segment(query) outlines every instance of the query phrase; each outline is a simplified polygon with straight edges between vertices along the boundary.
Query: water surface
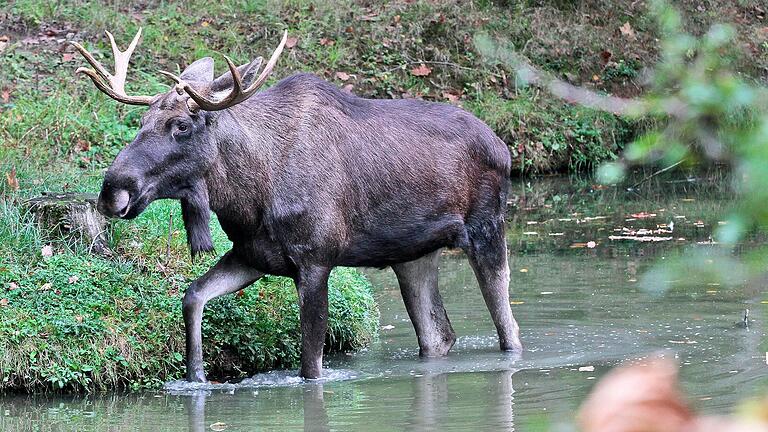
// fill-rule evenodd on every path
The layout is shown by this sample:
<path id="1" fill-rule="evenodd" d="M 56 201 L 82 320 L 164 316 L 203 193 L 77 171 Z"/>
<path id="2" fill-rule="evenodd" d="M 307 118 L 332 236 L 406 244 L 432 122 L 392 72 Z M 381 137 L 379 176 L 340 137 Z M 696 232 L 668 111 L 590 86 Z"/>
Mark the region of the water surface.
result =
<path id="1" fill-rule="evenodd" d="M 681 379 L 693 406 L 706 413 L 728 413 L 740 400 L 767 390 L 764 289 L 748 282 L 731 266 L 720 279 L 699 278 L 703 267 L 685 267 L 682 272 L 665 272 L 658 264 L 697 254 L 703 266 L 719 267 L 711 236 L 732 202 L 726 177 L 716 173 L 657 177 L 633 191 L 595 186 L 589 179 L 549 178 L 514 183 L 510 199 L 509 240 L 513 311 L 521 327 L 525 351 L 520 357 L 499 352 L 493 326 L 468 263 L 461 254 L 447 252 L 441 260 L 440 285 L 448 313 L 459 339 L 448 358 L 420 360 L 415 338 L 391 270 L 368 270 L 382 312 L 380 340 L 365 351 L 328 357 L 325 379 L 307 383 L 295 377 L 295 370 L 263 373 L 236 385 L 190 386 L 171 383 L 165 391 L 72 397 L 17 397 L 0 399 L 0 430 L 154 430 L 158 431 L 249 430 L 533 430 L 544 423 L 557 430 L 569 430 L 576 409 L 599 377 L 622 361 L 640 361 L 653 352 L 679 359 Z M 762 246 L 766 240 L 754 236 L 743 249 Z M 742 325 L 745 308 L 750 310 L 749 326 Z"/>

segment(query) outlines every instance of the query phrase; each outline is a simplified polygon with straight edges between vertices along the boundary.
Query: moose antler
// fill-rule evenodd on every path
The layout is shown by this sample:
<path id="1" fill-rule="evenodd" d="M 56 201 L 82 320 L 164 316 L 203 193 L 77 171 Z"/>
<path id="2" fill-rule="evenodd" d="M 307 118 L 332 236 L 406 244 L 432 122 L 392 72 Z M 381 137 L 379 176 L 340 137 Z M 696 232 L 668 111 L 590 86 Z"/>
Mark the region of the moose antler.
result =
<path id="1" fill-rule="evenodd" d="M 213 111 L 222 110 L 228 108 L 244 101 L 253 95 L 262 86 L 269 76 L 283 50 L 285 44 L 287 40 L 287 30 L 285 30 L 280 43 L 273 53 L 270 59 L 258 77 L 251 85 L 244 89 L 244 84 L 240 73 L 237 67 L 228 56 L 224 56 L 233 79 L 233 86 L 229 94 L 223 98 L 218 100 L 212 100 L 203 95 L 193 88 L 190 84 L 179 77 L 167 71 L 160 71 L 160 73 L 168 77 L 177 83 L 176 88 L 180 94 L 182 90 L 187 93 L 197 106 L 197 107 L 190 107 L 193 111 L 199 107 L 207 111 Z"/>
<path id="2" fill-rule="evenodd" d="M 119 50 L 112 34 L 108 31 L 105 32 L 110 40 L 115 62 L 115 71 L 114 75 L 110 74 L 83 46 L 76 42 L 70 42 L 84 57 L 94 69 L 82 68 L 78 68 L 76 72 L 86 74 L 100 90 L 112 98 L 123 103 L 133 105 L 149 105 L 154 98 L 151 96 L 130 96 L 125 93 L 125 85 L 128 67 L 131 56 L 138 43 L 141 33 L 140 27 L 128 48 L 123 53 Z"/>

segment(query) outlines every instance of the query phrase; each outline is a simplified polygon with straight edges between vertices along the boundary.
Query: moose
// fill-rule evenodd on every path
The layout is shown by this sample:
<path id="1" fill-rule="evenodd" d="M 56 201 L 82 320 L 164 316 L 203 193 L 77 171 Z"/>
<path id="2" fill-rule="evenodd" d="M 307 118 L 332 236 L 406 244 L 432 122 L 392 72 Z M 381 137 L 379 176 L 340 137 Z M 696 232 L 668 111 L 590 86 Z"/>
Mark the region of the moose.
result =
<path id="1" fill-rule="evenodd" d="M 287 41 L 287 31 L 261 72 L 262 57 L 238 67 L 225 55 L 228 71 L 215 78 L 213 58 L 195 60 L 178 75 L 159 71 L 175 83 L 168 92 L 150 96 L 128 95 L 125 90 L 128 63 L 142 32 L 140 28 L 127 49 L 121 52 L 108 31 L 115 62 L 114 76 L 79 43 L 72 43 L 93 68 L 78 68 L 104 93 L 120 103 L 149 107 L 132 142 L 120 151 L 106 172 L 96 207 L 105 216 L 132 220 L 156 199 L 179 199 L 191 255 L 213 250 L 209 223 L 212 210 L 233 245 L 209 271 L 190 284 L 182 300 L 186 342 L 186 380 L 205 383 L 201 328 L 204 305 L 213 298 L 241 290 L 267 274 L 292 277 L 298 291 L 301 337 L 301 376 L 312 380 L 321 377 L 328 314 L 327 281 L 335 266 L 392 268 L 397 276 L 403 300 L 417 335 L 420 357 L 445 356 L 457 340 L 438 290 L 438 264 L 442 248 L 459 248 L 467 254 L 498 334 L 501 350 L 521 352 L 520 333 L 509 304 L 509 271 L 504 227 L 511 160 L 507 147 L 484 122 L 456 106 L 413 99 L 388 100 L 360 98 L 308 73 L 294 74 L 259 92 L 270 75 Z"/>

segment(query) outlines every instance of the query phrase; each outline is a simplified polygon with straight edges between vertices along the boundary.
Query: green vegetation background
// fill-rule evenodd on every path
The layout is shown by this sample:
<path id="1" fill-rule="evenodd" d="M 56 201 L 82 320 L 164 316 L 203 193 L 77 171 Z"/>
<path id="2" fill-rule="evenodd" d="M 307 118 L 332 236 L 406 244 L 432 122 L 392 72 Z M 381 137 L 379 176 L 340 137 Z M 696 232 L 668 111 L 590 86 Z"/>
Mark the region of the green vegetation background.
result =
<path id="1" fill-rule="evenodd" d="M 254 0 L 207 2 L 0 1 L 0 173 L 0 293 L 0 389 L 149 387 L 182 373 L 183 335 L 178 301 L 188 283 L 212 264 L 214 256 L 190 263 L 176 203 L 156 202 L 137 221 L 112 225 L 111 239 L 120 259 L 111 262 L 87 256 L 83 246 L 45 238 L 24 209 L 23 200 L 44 191 L 98 191 L 104 169 L 136 132 L 142 108 L 119 105 L 95 90 L 89 81 L 73 73 L 84 61 L 67 46 L 68 40 L 80 40 L 108 66 L 112 58 L 103 30 L 110 30 L 124 47 L 140 26 L 145 30 L 128 75 L 129 93 L 167 92 L 168 84 L 157 75 L 157 69 L 179 70 L 199 57 L 212 55 L 223 72 L 222 53 L 242 64 L 259 55 L 268 56 L 286 27 L 292 38 L 270 83 L 297 71 L 311 71 L 361 96 L 383 98 L 419 97 L 463 106 L 487 122 L 508 144 L 519 173 L 590 169 L 617 156 L 626 143 L 648 126 L 648 121 L 632 122 L 564 103 L 532 87 L 517 87 L 512 70 L 486 64 L 476 51 L 472 37 L 480 32 L 504 37 L 535 64 L 575 84 L 625 97 L 641 95 L 645 83 L 644 68 L 658 60 L 659 39 L 645 3 L 627 0 L 563 1 L 362 1 Z M 294 291 L 284 279 L 269 278 L 242 293 L 214 302 L 205 317 L 209 369 L 220 375 L 241 375 L 261 368 L 294 365 L 297 355 Z M 757 1 L 683 1 L 678 2 L 689 30 L 704 32 L 712 22 L 736 22 L 741 53 L 735 60 L 736 68 L 754 80 L 768 80 L 768 35 L 764 14 Z M 369 284 L 353 270 L 343 270 L 334 277 L 331 338 L 338 349 L 361 347 L 375 334 L 377 315 Z M 216 225 L 215 240 L 219 253 L 228 249 L 228 241 Z M 53 257 L 42 256 L 43 246 L 52 245 Z M 170 214 L 172 218 L 169 254 L 166 241 Z"/>

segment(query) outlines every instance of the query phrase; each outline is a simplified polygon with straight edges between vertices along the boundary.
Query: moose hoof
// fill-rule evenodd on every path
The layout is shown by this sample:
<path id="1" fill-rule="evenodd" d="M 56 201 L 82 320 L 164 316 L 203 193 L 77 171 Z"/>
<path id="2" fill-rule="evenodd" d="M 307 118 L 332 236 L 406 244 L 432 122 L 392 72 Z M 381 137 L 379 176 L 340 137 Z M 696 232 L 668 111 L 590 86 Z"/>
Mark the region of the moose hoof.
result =
<path id="1" fill-rule="evenodd" d="M 506 341 L 500 341 L 500 349 L 503 351 L 508 352 L 521 353 L 523 350 L 523 346 L 519 338 L 515 338 L 517 339 Z"/>
<path id="2" fill-rule="evenodd" d="M 207 382 L 205 374 L 203 371 L 191 371 L 187 373 L 186 381 L 193 383 L 203 383 Z"/>
<path id="3" fill-rule="evenodd" d="M 456 339 L 455 334 L 451 333 L 440 339 L 438 342 L 437 342 L 420 346 L 420 349 L 419 353 L 420 357 L 441 357 L 446 356 L 455 343 Z"/>

